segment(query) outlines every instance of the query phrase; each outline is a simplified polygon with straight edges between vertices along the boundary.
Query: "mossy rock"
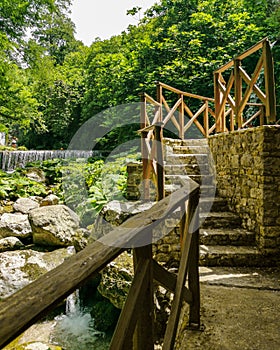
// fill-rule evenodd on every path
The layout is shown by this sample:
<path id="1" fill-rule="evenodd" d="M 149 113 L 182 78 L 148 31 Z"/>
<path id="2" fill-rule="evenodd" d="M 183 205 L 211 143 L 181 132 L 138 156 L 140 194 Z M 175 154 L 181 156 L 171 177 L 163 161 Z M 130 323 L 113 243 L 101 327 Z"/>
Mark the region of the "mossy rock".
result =
<path id="1" fill-rule="evenodd" d="M 32 342 L 25 343 L 21 344 L 17 344 L 20 337 L 14 340 L 14 341 L 4 348 L 2 349 L 5 350 L 63 350 L 62 348 L 58 346 L 45 343 L 36 341 Z"/>
<path id="2" fill-rule="evenodd" d="M 120 314 L 120 310 L 115 307 L 107 300 L 103 300 L 98 302 L 93 306 L 91 313 L 92 318 L 93 316 L 94 322 L 94 328 L 99 331 L 102 332 L 106 332 L 112 329 L 114 329 L 117 323 Z"/>
<path id="3" fill-rule="evenodd" d="M 133 259 L 131 254 L 124 252 L 113 261 L 104 268 L 101 273 L 102 278 L 100 283 L 98 287 L 98 290 L 102 296 L 108 299 L 117 309 L 122 309 L 126 300 L 133 278 L 134 273 L 133 270 Z"/>

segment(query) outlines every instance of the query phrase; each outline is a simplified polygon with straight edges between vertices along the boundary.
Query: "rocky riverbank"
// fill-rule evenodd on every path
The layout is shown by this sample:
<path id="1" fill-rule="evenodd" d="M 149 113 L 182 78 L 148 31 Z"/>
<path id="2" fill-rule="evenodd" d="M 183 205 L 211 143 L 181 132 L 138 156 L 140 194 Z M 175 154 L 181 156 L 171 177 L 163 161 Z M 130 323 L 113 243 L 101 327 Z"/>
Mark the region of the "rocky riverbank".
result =
<path id="1" fill-rule="evenodd" d="M 39 197 L 19 198 L 15 202 L 2 200 L 0 209 L 0 301 L 9 296 L 33 281 L 43 274 L 59 265 L 70 256 L 77 253 L 87 245 L 91 237 L 91 233 L 87 228 L 81 227 L 79 218 L 76 213 L 66 206 L 59 203 L 59 198 L 51 194 L 44 198 Z M 77 317 L 84 322 L 88 321 L 87 327 L 90 327 L 92 339 L 96 339 L 96 334 L 110 333 L 116 324 L 120 312 L 120 308 L 123 303 L 122 299 L 126 297 L 126 292 L 132 279 L 133 271 L 127 268 L 125 276 L 123 272 L 118 274 L 119 265 L 122 269 L 126 260 L 131 262 L 131 256 L 123 254 L 120 259 L 120 264 L 116 261 L 109 266 L 96 278 L 90 281 L 79 290 L 79 302 L 76 306 L 79 310 L 75 310 L 75 323 Z M 25 345 L 36 342 L 35 349 L 43 349 L 45 345 L 51 349 L 58 349 L 59 339 L 53 340 L 55 344 L 51 344 L 52 333 L 55 324 L 62 319 L 61 313 L 65 314 L 67 301 L 64 305 L 60 305 L 48 319 L 34 326 L 10 345 L 6 349 L 25 349 Z M 38 344 L 37 332 L 32 330 L 36 329 L 39 327 L 46 336 Z M 108 291 L 108 285 L 114 285 L 114 290 Z M 122 291 L 124 278 L 127 287 Z M 69 317 L 73 320 L 73 312 Z M 120 303 L 116 303 L 118 294 L 118 299 Z M 56 322 L 54 317 L 58 317 Z M 85 328 L 80 331 L 85 332 Z M 50 343 L 46 342 L 46 337 Z"/>

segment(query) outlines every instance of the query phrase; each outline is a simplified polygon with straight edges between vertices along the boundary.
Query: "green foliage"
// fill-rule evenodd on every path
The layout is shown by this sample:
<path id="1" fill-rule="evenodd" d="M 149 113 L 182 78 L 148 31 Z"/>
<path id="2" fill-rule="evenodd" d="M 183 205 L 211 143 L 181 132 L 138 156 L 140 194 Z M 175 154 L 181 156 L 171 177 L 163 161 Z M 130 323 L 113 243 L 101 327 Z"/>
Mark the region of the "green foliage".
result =
<path id="1" fill-rule="evenodd" d="M 82 225 L 86 226 L 92 223 L 105 204 L 112 200 L 123 200 L 126 195 L 127 175 L 126 166 L 129 161 L 134 161 L 139 158 L 139 154 L 132 154 L 127 156 L 117 156 L 107 160 L 97 160 L 93 162 L 86 162 L 82 160 L 61 159 L 47 160 L 40 163 L 38 162 L 29 163 L 27 167 L 37 167 L 44 171 L 46 179 L 46 184 L 45 191 L 42 191 L 42 196 L 50 190 L 58 196 L 64 203 L 75 211 L 81 218 Z M 18 182 L 18 177 L 15 172 L 12 176 L 14 182 Z M 12 191 L 12 189 L 2 194 L 9 196 Z M 26 187 L 26 194 L 33 192 Z M 9 188 L 0 186 L 5 191 Z M 37 190 L 33 188 L 33 191 Z"/>
<path id="2" fill-rule="evenodd" d="M 96 39 L 88 49 L 74 38 L 74 26 L 69 17 L 70 0 L 11 1 L 3 0 L 0 9 L 0 124 L 18 137 L 20 144 L 24 144 L 29 148 L 65 148 L 81 124 L 90 118 L 96 117 L 96 127 L 107 128 L 107 135 L 103 140 L 102 148 L 110 150 L 129 139 L 135 128 L 118 129 L 121 125 L 120 116 L 105 114 L 101 124 L 98 114 L 108 108 L 132 102 L 139 102 L 139 93 L 144 91 L 155 96 L 155 81 L 159 80 L 183 90 L 209 97 L 213 97 L 213 71 L 266 36 L 274 43 L 273 50 L 275 64 L 276 96 L 280 99 L 280 53 L 279 49 L 280 7 L 278 0 L 182 0 L 161 0 L 148 9 L 136 26 L 130 26 L 122 34 L 103 41 Z M 126 13 L 133 16 L 140 14 L 140 8 L 136 6 Z M 252 57 L 245 62 L 246 67 L 252 67 L 256 58 Z M 131 115 L 131 123 L 139 123 L 139 114 Z M 28 29 L 31 36 L 28 40 L 23 37 Z"/>
<path id="3" fill-rule="evenodd" d="M 126 194 L 127 175 L 126 168 L 127 161 L 137 160 L 137 154 L 126 157 L 119 157 L 111 159 L 107 161 L 101 160 L 95 161 L 94 163 L 72 162 L 62 167 L 63 176 L 62 181 L 63 197 L 66 204 L 75 211 L 80 217 L 84 226 L 91 224 L 96 216 L 102 209 L 105 204 L 112 200 L 121 200 L 125 198 Z"/>
<path id="4" fill-rule="evenodd" d="M 47 194 L 45 186 L 42 184 L 32 180 L 25 176 L 23 171 L 19 170 L 11 174 L 8 174 L 0 170 L 0 198 L 5 199 L 9 198 L 14 200 L 20 197 L 39 196 L 44 196 Z"/>

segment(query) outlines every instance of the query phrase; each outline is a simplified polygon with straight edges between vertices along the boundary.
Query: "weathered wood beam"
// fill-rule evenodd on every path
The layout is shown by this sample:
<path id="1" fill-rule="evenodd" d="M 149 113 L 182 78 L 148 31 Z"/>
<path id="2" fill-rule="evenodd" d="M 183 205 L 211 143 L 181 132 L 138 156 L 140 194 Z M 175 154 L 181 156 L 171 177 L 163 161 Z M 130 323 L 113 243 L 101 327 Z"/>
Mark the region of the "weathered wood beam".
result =
<path id="1" fill-rule="evenodd" d="M 171 273 L 165 269 L 154 260 L 153 259 L 153 264 L 154 280 L 159 284 L 168 290 L 173 293 L 175 293 L 177 277 L 176 275 Z M 182 296 L 183 300 L 189 304 L 192 303 L 193 297 L 192 299 L 192 295 L 186 286 L 183 287 Z"/>
<path id="2" fill-rule="evenodd" d="M 142 259 L 138 262 L 134 278 L 127 297 L 125 304 L 123 308 L 110 345 L 110 350 L 123 350 L 131 348 L 126 345 L 127 343 L 130 346 L 133 336 L 139 315 L 143 310 L 143 306 L 145 291 L 148 286 L 149 280 L 149 265 L 150 263 L 148 259 Z M 146 347 L 139 347 L 139 350 L 150 350 L 154 348 L 153 344 L 152 342 L 152 347 L 148 345 L 150 342 L 149 337 L 142 340 L 142 344 Z"/>

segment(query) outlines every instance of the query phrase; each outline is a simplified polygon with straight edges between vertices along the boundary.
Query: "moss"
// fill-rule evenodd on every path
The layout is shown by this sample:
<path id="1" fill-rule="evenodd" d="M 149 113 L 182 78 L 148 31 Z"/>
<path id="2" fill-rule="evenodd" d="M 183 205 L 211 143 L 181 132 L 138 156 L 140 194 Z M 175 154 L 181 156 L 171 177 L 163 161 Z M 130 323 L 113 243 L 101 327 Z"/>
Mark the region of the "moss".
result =
<path id="1" fill-rule="evenodd" d="M 49 344 L 47 344 L 40 342 L 30 342 L 21 344 L 17 343 L 21 340 L 20 339 L 21 336 L 20 336 L 14 340 L 14 341 L 4 348 L 2 349 L 5 350 L 28 350 L 32 349 L 49 350 L 62 350 L 62 348 L 58 346 Z"/>
<path id="2" fill-rule="evenodd" d="M 33 281 L 42 275 L 47 272 L 47 269 L 45 268 L 40 267 L 36 264 L 26 264 L 19 269 L 26 274 L 28 276 L 30 276 Z"/>
<path id="3" fill-rule="evenodd" d="M 107 300 L 103 300 L 96 303 L 93 308 L 91 314 L 94 319 L 94 328 L 99 331 L 104 332 L 114 329 L 117 323 L 120 314 L 120 310 L 115 307 Z"/>

